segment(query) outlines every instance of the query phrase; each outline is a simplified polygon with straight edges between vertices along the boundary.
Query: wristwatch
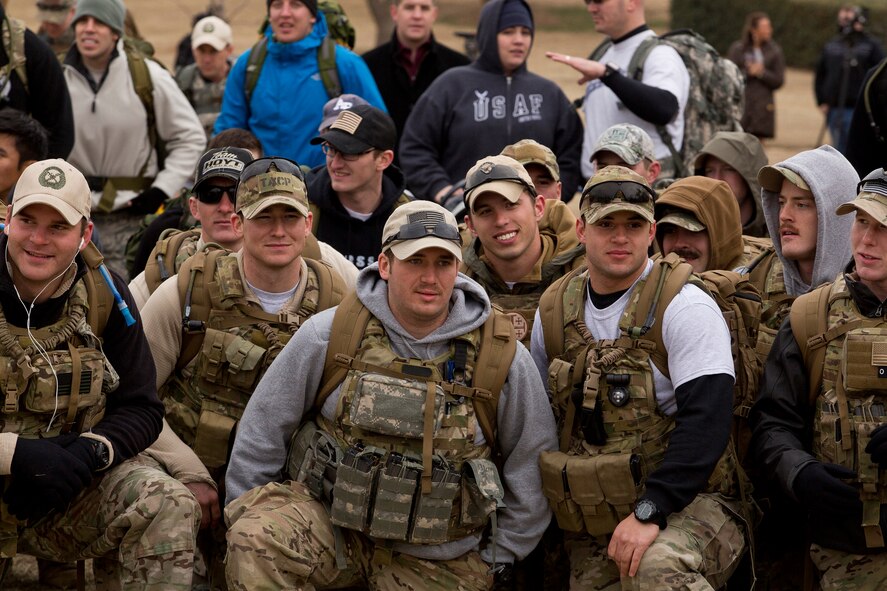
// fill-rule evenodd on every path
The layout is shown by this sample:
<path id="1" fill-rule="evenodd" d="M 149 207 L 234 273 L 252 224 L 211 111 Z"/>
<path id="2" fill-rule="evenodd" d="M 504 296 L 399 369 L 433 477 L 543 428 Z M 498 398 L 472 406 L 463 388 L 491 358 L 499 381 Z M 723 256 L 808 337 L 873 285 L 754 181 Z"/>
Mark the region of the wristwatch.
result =
<path id="1" fill-rule="evenodd" d="M 665 528 L 666 521 L 662 513 L 656 504 L 652 501 L 648 499 L 642 499 L 636 506 L 634 510 L 634 515 L 636 519 L 642 523 L 656 523 L 661 529 Z"/>
<path id="2" fill-rule="evenodd" d="M 91 446 L 97 462 L 97 471 L 101 470 L 107 467 L 110 462 L 110 456 L 109 451 L 105 443 L 97 439 L 90 437 L 83 437 Z"/>
<path id="3" fill-rule="evenodd" d="M 606 78 L 615 73 L 621 72 L 618 65 L 612 62 L 605 63 L 605 71 L 601 78 L 602 79 Z"/>

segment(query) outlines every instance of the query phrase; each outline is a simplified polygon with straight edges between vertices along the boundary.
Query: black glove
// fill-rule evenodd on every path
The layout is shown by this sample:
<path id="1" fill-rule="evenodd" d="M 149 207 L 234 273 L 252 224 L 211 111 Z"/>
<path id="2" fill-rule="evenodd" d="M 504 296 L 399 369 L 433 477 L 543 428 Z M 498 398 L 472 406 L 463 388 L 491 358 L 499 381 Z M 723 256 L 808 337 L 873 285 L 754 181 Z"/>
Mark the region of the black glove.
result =
<path id="1" fill-rule="evenodd" d="M 804 506 L 814 517 L 821 516 L 828 516 L 847 517 L 861 515 L 862 505 L 858 490 L 842 480 L 853 478 L 857 475 L 848 468 L 834 464 L 818 462 L 813 462 L 801 469 L 796 478 L 794 485 L 794 494 Z"/>
<path id="2" fill-rule="evenodd" d="M 60 509 L 64 507 L 92 481 L 92 474 L 88 466 L 75 456 L 50 440 L 30 439 L 18 438 L 11 464 L 12 481 L 3 497 L 11 513 L 20 519 L 32 520 L 42 517 L 54 509 Z"/>
<path id="3" fill-rule="evenodd" d="M 130 212 L 137 214 L 146 215 L 155 213 L 160 206 L 169 198 L 163 191 L 156 187 L 150 187 L 134 198 L 130 203 Z"/>
<path id="4" fill-rule="evenodd" d="M 512 591 L 515 587 L 515 581 L 513 565 L 509 563 L 502 564 L 497 564 L 494 570 L 494 582 L 493 591 Z"/>
<path id="5" fill-rule="evenodd" d="M 887 468 L 887 424 L 883 424 L 876 428 L 872 433 L 870 440 L 865 449 L 865 452 L 870 454 L 872 461 L 878 464 L 882 468 Z"/>

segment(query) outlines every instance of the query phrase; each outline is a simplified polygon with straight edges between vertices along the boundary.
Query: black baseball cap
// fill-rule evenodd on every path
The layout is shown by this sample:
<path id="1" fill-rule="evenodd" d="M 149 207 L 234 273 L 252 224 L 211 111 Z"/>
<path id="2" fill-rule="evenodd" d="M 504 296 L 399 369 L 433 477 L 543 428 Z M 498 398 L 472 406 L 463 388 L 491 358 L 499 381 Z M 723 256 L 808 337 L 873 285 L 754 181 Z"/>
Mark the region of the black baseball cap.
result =
<path id="1" fill-rule="evenodd" d="M 397 137 L 396 127 L 391 117 L 379 109 L 370 105 L 358 105 L 348 110 L 341 111 L 336 119 L 327 131 L 312 139 L 310 143 L 314 146 L 325 142 L 344 154 L 359 154 L 372 149 L 391 150 L 395 148 Z"/>
<path id="2" fill-rule="evenodd" d="M 213 148 L 205 152 L 198 162 L 193 189 L 195 192 L 201 184 L 208 179 L 220 177 L 230 179 L 238 183 L 241 173 L 245 166 L 254 160 L 252 153 L 245 149 L 234 147 Z"/>

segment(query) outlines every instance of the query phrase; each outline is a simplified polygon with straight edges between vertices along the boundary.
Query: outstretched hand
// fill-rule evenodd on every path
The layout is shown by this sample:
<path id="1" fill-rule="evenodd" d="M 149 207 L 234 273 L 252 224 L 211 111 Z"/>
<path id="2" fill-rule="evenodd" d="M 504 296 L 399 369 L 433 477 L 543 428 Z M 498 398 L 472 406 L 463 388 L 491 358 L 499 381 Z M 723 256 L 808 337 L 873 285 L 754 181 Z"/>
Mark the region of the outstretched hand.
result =
<path id="1" fill-rule="evenodd" d="M 584 84 L 590 81 L 595 80 L 603 76 L 606 70 L 605 65 L 600 62 L 583 58 L 554 52 L 545 52 L 546 57 L 556 62 L 570 66 L 583 76 L 576 82 L 579 84 Z"/>

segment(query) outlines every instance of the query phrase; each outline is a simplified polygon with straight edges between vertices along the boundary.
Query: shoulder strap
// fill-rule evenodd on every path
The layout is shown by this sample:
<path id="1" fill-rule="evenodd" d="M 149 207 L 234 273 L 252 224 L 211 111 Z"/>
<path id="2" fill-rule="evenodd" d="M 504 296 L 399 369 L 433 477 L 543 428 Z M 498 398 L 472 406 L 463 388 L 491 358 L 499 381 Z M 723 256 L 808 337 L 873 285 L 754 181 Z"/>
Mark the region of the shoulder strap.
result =
<path id="1" fill-rule="evenodd" d="M 327 264 L 321 261 L 310 258 L 304 258 L 306 264 L 314 273 L 317 278 L 319 285 L 319 295 L 317 311 L 325 310 L 334 306 L 341 302 L 348 290 L 344 280 Z"/>
<path id="2" fill-rule="evenodd" d="M 186 97 L 189 103 L 193 103 L 194 98 L 193 89 L 193 84 L 197 77 L 197 69 L 194 64 L 190 64 L 179 71 L 175 78 L 180 89 Z"/>
<path id="3" fill-rule="evenodd" d="M 563 302 L 564 294 L 570 281 L 585 269 L 579 268 L 568 273 L 553 283 L 545 291 L 540 298 L 539 305 L 540 322 L 543 328 L 543 334 L 546 353 L 549 360 L 553 359 L 563 353 L 564 347 L 564 335 L 563 326 L 564 309 Z"/>
<path id="4" fill-rule="evenodd" d="M 244 85 L 247 106 L 249 106 L 253 92 L 257 84 L 267 53 L 267 38 L 263 35 L 251 48 L 246 68 L 246 73 Z"/>
<path id="5" fill-rule="evenodd" d="M 156 116 L 153 93 L 153 82 L 148 67 L 146 57 L 135 47 L 128 40 L 124 40 L 124 49 L 134 89 L 146 112 L 146 117 L 148 136 L 151 149 L 137 176 L 144 177 L 152 154 L 157 152 L 158 162 L 158 169 L 162 167 L 162 157 L 158 150 L 159 140 L 156 121 Z"/>
<path id="6" fill-rule="evenodd" d="M 207 284 L 211 280 L 219 258 L 228 255 L 229 251 L 222 249 L 199 252 L 184 262 L 177 275 L 179 299 L 183 306 L 183 317 L 181 353 L 176 365 L 176 371 L 184 368 L 198 353 L 205 337 L 206 324 L 212 307 L 212 303 Z"/>
<path id="7" fill-rule="evenodd" d="M 312 259 L 318 261 L 322 260 L 322 253 L 317 239 L 313 233 L 309 233 L 306 238 L 305 245 L 302 252 L 303 258 Z"/>
<path id="8" fill-rule="evenodd" d="M 873 73 L 869 78 L 864 87 L 863 92 L 864 105 L 867 116 L 874 135 L 879 142 L 884 143 L 885 139 L 878 124 L 875 119 L 871 103 L 871 88 L 874 82 L 881 74 L 887 64 L 887 57 L 877 65 Z"/>
<path id="9" fill-rule="evenodd" d="M 792 332 L 801 352 L 809 377 L 809 399 L 812 405 L 819 393 L 821 385 L 823 368 L 826 350 L 824 341 L 817 346 L 811 346 L 811 339 L 825 334 L 827 330 L 829 300 L 832 284 L 826 284 L 798 297 L 792 304 L 789 316 Z"/>
<path id="10" fill-rule="evenodd" d="M 3 45 L 6 51 L 9 62 L 7 66 L 8 69 L 15 72 L 27 93 L 29 88 L 26 66 L 25 41 L 25 33 L 27 26 L 25 22 L 19 19 L 7 16 L 2 23 L 2 33 Z"/>
<path id="11" fill-rule="evenodd" d="M 330 332 L 330 337 L 324 362 L 323 371 L 319 389 L 314 404 L 314 408 L 318 413 L 326 399 L 344 379 L 348 372 L 347 368 L 336 363 L 336 356 L 341 354 L 353 357 L 356 353 L 365 332 L 371 316 L 369 311 L 360 301 L 355 292 L 351 291 L 343 299 L 335 311 Z"/>
<path id="12" fill-rule="evenodd" d="M 609 48 L 612 47 L 612 40 L 610 37 L 606 37 L 589 55 L 589 60 L 599 61 Z"/>
<path id="13" fill-rule="evenodd" d="M 194 236 L 195 232 L 201 232 L 197 229 L 185 231 L 174 228 L 166 228 L 161 234 L 150 254 L 145 266 L 145 279 L 149 289 L 153 293 L 161 283 L 176 273 L 176 258 L 181 247 L 185 240 Z"/>
<path id="14" fill-rule="evenodd" d="M 115 304 L 111 288 L 98 268 L 103 264 L 103 256 L 93 243 L 89 242 L 80 254 L 87 267 L 87 273 L 83 276 L 87 289 L 89 305 L 87 321 L 96 336 L 102 335 Z"/>
<path id="15" fill-rule="evenodd" d="M 323 39 L 318 51 L 317 55 L 319 74 L 329 98 L 334 98 L 341 95 L 343 91 L 336 64 L 336 45 L 339 45 L 328 34 Z"/>

